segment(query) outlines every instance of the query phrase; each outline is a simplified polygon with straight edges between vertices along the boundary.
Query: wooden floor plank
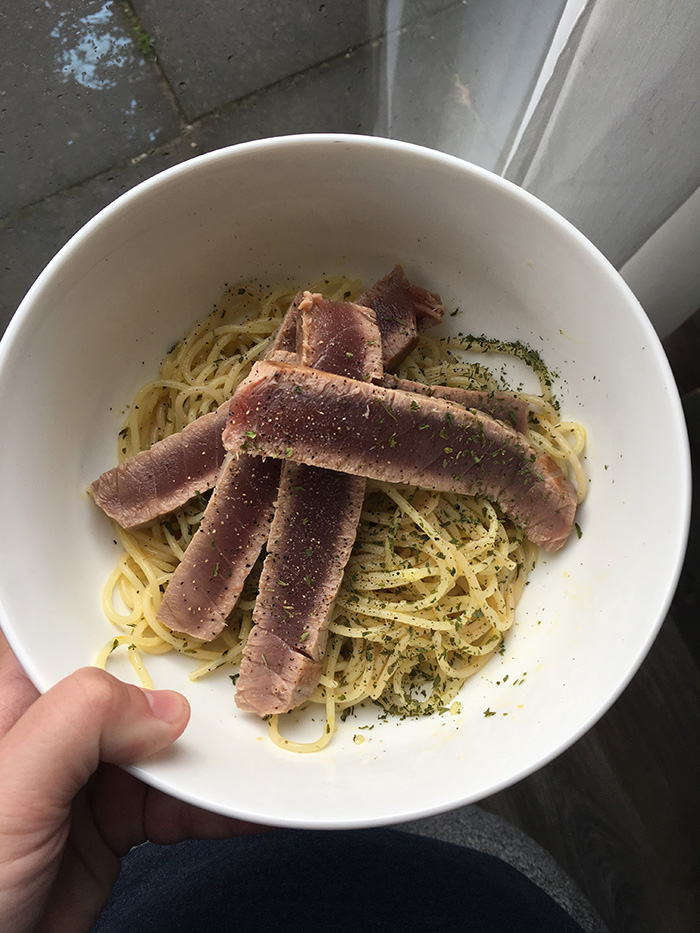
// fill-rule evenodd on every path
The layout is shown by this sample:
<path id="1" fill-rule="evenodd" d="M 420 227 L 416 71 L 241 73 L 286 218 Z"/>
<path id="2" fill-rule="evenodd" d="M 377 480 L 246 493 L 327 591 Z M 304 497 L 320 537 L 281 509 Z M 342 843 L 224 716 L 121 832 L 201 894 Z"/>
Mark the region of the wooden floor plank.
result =
<path id="1" fill-rule="evenodd" d="M 613 933 L 698 933 L 700 920 L 700 671 L 672 619 L 668 619 L 636 677 L 606 716 L 565 754 L 517 785 L 482 802 L 482 807 L 511 821 L 547 849 L 579 885 Z"/>

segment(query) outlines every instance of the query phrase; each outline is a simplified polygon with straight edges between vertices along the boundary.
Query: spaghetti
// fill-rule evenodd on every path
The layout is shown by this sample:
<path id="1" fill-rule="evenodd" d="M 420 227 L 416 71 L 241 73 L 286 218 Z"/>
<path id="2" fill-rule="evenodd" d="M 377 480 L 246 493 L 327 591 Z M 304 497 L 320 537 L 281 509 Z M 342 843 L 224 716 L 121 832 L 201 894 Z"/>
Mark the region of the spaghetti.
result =
<path id="1" fill-rule="evenodd" d="M 371 699 L 391 715 L 414 716 L 449 710 L 464 682 L 482 668 L 502 646 L 537 550 L 487 499 L 369 481 L 355 546 L 333 609 L 323 674 L 310 703 L 325 707 L 326 725 L 317 742 L 297 743 L 282 735 L 279 716 L 270 717 L 270 734 L 276 745 L 297 752 L 317 751 L 329 742 L 341 719 L 356 705 Z M 242 286 L 229 289 L 218 307 L 172 348 L 160 366 L 159 377 L 140 388 L 119 434 L 119 460 L 135 454 L 225 402 L 269 343 L 295 293 L 281 289 L 266 297 L 258 287 Z M 95 662 L 104 668 L 111 652 L 123 646 L 143 686 L 153 686 L 142 656 L 176 650 L 197 662 L 189 676 L 194 681 L 220 668 L 238 666 L 251 628 L 261 563 L 256 565 L 221 637 L 209 644 L 170 631 L 155 618 L 164 590 L 202 518 L 207 498 L 198 496 L 183 507 L 143 529 L 127 531 L 115 525 L 123 551 L 103 590 L 103 611 L 119 632 L 104 647 Z M 528 435 L 535 447 L 551 456 L 575 481 L 580 503 L 586 491 L 580 457 L 586 441 L 582 426 L 561 419 L 551 392 L 551 377 L 539 357 L 523 345 L 472 337 L 436 339 L 423 337 L 417 349 L 403 362 L 399 376 L 421 382 L 495 391 L 501 388 L 488 368 L 466 360 L 464 351 L 507 353 L 525 361 L 538 376 L 542 393 L 523 395 L 529 406 Z M 336 300 L 351 300 L 360 293 L 360 283 L 338 278 L 315 283 L 310 288 Z"/>

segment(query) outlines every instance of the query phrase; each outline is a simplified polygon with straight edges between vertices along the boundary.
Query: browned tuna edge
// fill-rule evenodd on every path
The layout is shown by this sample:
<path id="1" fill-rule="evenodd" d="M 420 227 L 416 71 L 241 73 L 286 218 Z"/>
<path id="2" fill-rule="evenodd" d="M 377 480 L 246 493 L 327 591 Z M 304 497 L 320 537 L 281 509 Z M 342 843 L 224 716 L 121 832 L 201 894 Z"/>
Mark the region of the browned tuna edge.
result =
<path id="1" fill-rule="evenodd" d="M 288 711 L 309 699 L 316 688 L 327 641 L 330 615 L 355 538 L 364 499 L 365 478 L 306 465 L 284 462 L 279 493 L 253 615 L 255 637 L 249 640 L 244 650 L 241 672 L 237 684 L 237 704 L 261 715 Z M 329 300 L 307 291 L 298 307 L 297 352 L 304 365 L 363 379 L 382 377 L 382 350 L 380 334 L 373 310 L 356 304 Z M 280 642 L 310 660 L 303 662 L 280 648 Z"/>
<path id="2" fill-rule="evenodd" d="M 286 670 L 281 670 L 266 649 L 270 635 L 284 644 L 293 652 L 321 665 L 325 653 L 331 612 L 354 543 L 364 498 L 365 478 L 286 461 L 283 468 L 278 505 L 268 540 L 268 548 L 254 611 L 256 639 L 248 641 L 243 654 L 248 664 L 242 667 L 236 692 L 262 714 L 290 710 L 310 698 L 318 683 L 310 677 L 308 664 L 297 667 L 305 682 L 304 687 L 295 683 L 295 677 Z M 257 671 L 255 685 L 248 681 L 249 671 Z M 266 695 L 254 695 L 266 684 Z M 273 683 L 277 684 L 276 691 L 270 690 Z M 286 661 L 291 654 L 280 656 Z M 287 685 L 283 689 L 279 677 Z M 262 653 L 267 655 L 261 665 Z"/>
<path id="3" fill-rule="evenodd" d="M 383 375 L 382 341 L 374 310 L 356 303 L 326 299 L 321 294 L 305 291 L 299 307 L 297 334 L 297 356 L 302 365 L 353 378 L 369 380 L 381 379 Z"/>
<path id="4" fill-rule="evenodd" d="M 241 593 L 252 568 L 268 538 L 279 483 L 281 464 L 272 460 L 228 455 L 200 524 L 167 586 L 156 618 L 171 630 L 190 635 L 204 641 L 210 641 L 220 634 Z"/>
<path id="5" fill-rule="evenodd" d="M 92 483 L 89 490 L 98 506 L 111 518 L 127 529 L 140 527 L 180 507 L 196 494 L 207 492 L 215 485 L 225 454 L 220 437 L 228 415 L 228 400 L 214 412 L 201 416 L 178 432 L 170 435 L 105 472 Z M 263 357 L 288 362 L 295 362 L 298 308 L 303 292 L 297 292 Z"/>
<path id="6" fill-rule="evenodd" d="M 357 303 L 372 308 L 375 312 L 381 334 L 385 369 L 394 370 L 417 344 L 421 332 L 441 321 L 445 310 L 439 295 L 418 286 L 411 285 L 401 265 L 397 264 L 392 271 L 377 282 L 358 299 Z"/>
<path id="7" fill-rule="evenodd" d="M 205 492 L 213 486 L 219 473 L 225 454 L 220 438 L 228 416 L 228 401 L 214 412 L 201 416 L 178 433 L 157 442 L 149 449 L 126 459 L 100 476 L 88 487 L 97 505 L 124 528 L 137 528 L 179 507 L 199 492 Z"/>
<path id="8" fill-rule="evenodd" d="M 463 389 L 465 388 L 436 385 L 429 385 L 385 374 L 380 383 L 385 387 L 450 400 L 469 408 L 482 411 L 494 418 L 503 422 L 523 434 L 527 432 L 528 414 L 528 403 L 511 393 Z M 278 360 L 282 362 L 295 362 L 291 360 Z"/>
<path id="9" fill-rule="evenodd" d="M 180 507 L 196 494 L 208 491 L 216 482 L 225 453 L 219 439 L 228 408 L 228 401 L 215 412 L 202 416 L 179 432 L 155 443 L 149 450 L 140 452 L 105 472 L 89 486 L 89 490 L 97 505 L 111 518 L 127 529 L 140 527 Z M 409 308 L 407 319 L 420 321 L 420 329 L 438 322 L 444 311 L 437 295 L 410 284 L 401 267 L 397 265 L 392 272 L 376 283 L 363 297 L 371 296 L 364 305 L 361 298 L 356 303 L 370 309 L 373 301 L 380 301 L 387 292 L 398 293 Z M 304 293 L 300 291 L 292 301 L 275 336 L 266 351 L 265 358 L 291 362 L 296 351 L 299 309 Z M 403 356 L 410 348 L 400 335 L 402 325 L 396 320 L 388 325 L 385 317 L 395 312 L 384 310 L 385 326 L 393 327 L 392 341 L 398 340 Z M 368 374 L 377 379 L 382 364 L 373 357 L 368 364 Z M 397 362 L 396 352 L 386 348 L 394 357 L 390 362 Z"/>
<path id="10" fill-rule="evenodd" d="M 286 712 L 307 700 L 318 684 L 323 668 L 322 662 L 314 660 L 297 651 L 273 633 L 253 626 L 242 660 L 235 698 L 236 704 L 240 709 L 256 713 L 261 716 Z"/>
<path id="11" fill-rule="evenodd" d="M 576 505 L 574 487 L 549 457 L 537 453 L 525 436 L 488 416 L 443 399 L 418 396 L 297 366 L 258 362 L 231 402 L 231 417 L 222 437 L 227 449 L 283 458 L 385 481 L 486 496 L 497 502 L 511 519 L 524 527 L 531 541 L 552 552 L 561 547 L 571 532 Z"/>

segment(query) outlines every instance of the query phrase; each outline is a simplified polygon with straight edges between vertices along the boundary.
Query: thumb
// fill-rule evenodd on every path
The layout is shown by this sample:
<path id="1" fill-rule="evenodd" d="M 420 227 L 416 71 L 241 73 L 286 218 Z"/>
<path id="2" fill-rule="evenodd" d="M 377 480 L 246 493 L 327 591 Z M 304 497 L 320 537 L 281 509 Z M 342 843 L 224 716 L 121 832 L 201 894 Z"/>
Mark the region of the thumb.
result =
<path id="1" fill-rule="evenodd" d="M 96 769 L 100 760 L 118 764 L 132 763 L 167 747 L 183 732 L 189 717 L 189 707 L 184 697 L 171 691 L 148 691 L 123 683 L 104 671 L 96 668 L 83 668 L 61 681 L 34 702 L 0 742 L 0 784 L 4 803 L 0 802 L 0 832 L 49 832 L 66 818 L 72 799 Z"/>

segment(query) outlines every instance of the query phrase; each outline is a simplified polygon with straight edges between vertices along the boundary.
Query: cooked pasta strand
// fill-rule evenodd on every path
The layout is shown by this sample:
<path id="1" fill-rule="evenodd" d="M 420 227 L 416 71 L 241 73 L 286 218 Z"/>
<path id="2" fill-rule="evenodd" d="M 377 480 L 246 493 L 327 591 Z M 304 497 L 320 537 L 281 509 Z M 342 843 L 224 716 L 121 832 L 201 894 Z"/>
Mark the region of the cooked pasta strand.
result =
<path id="1" fill-rule="evenodd" d="M 354 705 L 370 700 L 398 715 L 422 715 L 447 710 L 465 681 L 476 674 L 499 649 L 514 620 L 515 609 L 535 560 L 536 549 L 485 499 L 369 481 L 354 550 L 333 610 L 323 675 L 311 701 L 325 710 L 323 735 L 309 743 L 293 741 L 279 730 L 284 717 L 270 717 L 270 737 L 281 748 L 306 754 L 327 746 L 341 720 Z M 119 435 L 119 459 L 128 457 L 221 405 L 228 399 L 268 344 L 297 289 L 279 289 L 269 296 L 250 285 L 231 288 L 209 317 L 194 326 L 166 355 L 157 378 L 137 392 Z M 141 684 L 152 686 L 143 656 L 176 650 L 197 662 L 188 677 L 195 681 L 225 667 L 238 666 L 251 628 L 258 579 L 252 574 L 223 634 L 211 645 L 171 632 L 155 619 L 163 592 L 198 527 L 206 502 L 199 496 L 171 514 L 138 531 L 115 530 L 124 549 L 106 583 L 102 598 L 103 611 L 118 632 L 101 650 L 95 663 L 104 668 L 111 653 L 124 645 Z M 463 351 L 507 353 L 529 364 L 540 381 L 541 395 L 520 394 L 530 407 L 528 435 L 535 446 L 550 455 L 574 480 L 581 502 L 587 486 L 581 461 L 586 439 L 582 426 L 561 419 L 551 391 L 551 378 L 539 357 L 523 345 L 484 338 L 424 338 L 403 364 L 398 375 L 418 381 L 494 391 L 502 387 L 486 366 L 464 360 Z M 361 284 L 340 277 L 315 283 L 310 288 L 336 299 L 357 297 Z"/>

